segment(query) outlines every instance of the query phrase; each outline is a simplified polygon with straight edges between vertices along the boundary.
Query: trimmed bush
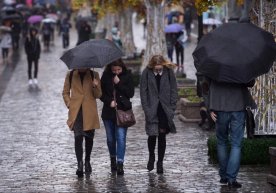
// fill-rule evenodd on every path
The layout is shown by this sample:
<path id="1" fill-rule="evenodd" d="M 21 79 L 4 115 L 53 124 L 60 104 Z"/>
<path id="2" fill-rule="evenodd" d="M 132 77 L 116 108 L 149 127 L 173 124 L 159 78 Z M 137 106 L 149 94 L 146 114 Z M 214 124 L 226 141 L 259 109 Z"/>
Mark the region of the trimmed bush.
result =
<path id="1" fill-rule="evenodd" d="M 269 146 L 270 147 L 276 147 L 276 139 L 274 138 L 266 138 L 250 139 L 244 138 L 242 147 L 241 152 L 242 156 L 241 157 L 241 165 L 266 164 L 270 164 Z M 208 154 L 210 158 L 210 162 L 213 163 L 218 163 L 217 154 L 217 140 L 215 136 L 211 136 L 208 140 L 207 142 L 208 148 Z M 229 152 L 230 150 L 230 144 L 229 146 Z"/>

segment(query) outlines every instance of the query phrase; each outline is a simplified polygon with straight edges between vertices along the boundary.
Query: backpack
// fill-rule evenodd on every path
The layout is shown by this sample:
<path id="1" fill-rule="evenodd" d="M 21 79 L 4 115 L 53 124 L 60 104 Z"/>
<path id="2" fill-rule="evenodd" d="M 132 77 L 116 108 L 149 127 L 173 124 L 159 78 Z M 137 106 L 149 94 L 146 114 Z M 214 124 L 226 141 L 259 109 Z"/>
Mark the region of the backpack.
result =
<path id="1" fill-rule="evenodd" d="M 71 90 L 71 86 L 73 74 L 74 70 L 71 70 L 69 76 L 69 82 L 70 88 Z M 94 74 L 92 70 L 90 70 L 90 74 L 93 81 L 94 78 Z"/>

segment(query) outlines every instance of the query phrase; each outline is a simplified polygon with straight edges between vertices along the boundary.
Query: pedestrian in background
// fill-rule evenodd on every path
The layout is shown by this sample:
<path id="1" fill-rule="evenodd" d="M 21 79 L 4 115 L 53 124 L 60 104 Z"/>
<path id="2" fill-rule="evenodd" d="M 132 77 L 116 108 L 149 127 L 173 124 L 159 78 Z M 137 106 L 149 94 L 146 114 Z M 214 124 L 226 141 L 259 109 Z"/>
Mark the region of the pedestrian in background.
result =
<path id="1" fill-rule="evenodd" d="M 104 125 L 106 130 L 107 144 L 109 151 L 110 158 L 111 162 L 111 171 L 117 171 L 117 175 L 123 175 L 124 171 L 123 166 L 126 146 L 126 142 L 127 128 L 117 126 L 116 119 L 116 109 L 127 110 L 131 109 L 132 107 L 130 100 L 134 95 L 134 85 L 131 74 L 127 69 L 125 65 L 121 59 L 115 61 L 108 65 L 104 71 L 101 79 L 102 87 L 102 95 L 101 99 L 104 104 L 102 111 L 102 117 Z"/>
<path id="2" fill-rule="evenodd" d="M 75 144 L 75 151 L 78 164 L 76 173 L 79 177 L 83 177 L 83 140 L 85 137 L 85 174 L 91 174 L 92 168 L 90 162 L 90 158 L 93 146 L 93 142 L 95 130 L 100 128 L 100 124 L 98 115 L 96 99 L 101 97 L 102 93 L 101 89 L 101 85 L 98 73 L 89 69 L 79 69 L 68 72 L 66 76 L 62 93 L 65 104 L 69 110 L 67 123 L 70 129 L 74 132 Z"/>
<path id="3" fill-rule="evenodd" d="M 146 123 L 145 127 L 148 138 L 148 144 L 149 158 L 147 168 L 150 171 L 154 169 L 156 140 L 158 137 L 158 150 L 157 173 L 163 173 L 163 161 L 165 153 L 166 147 L 166 134 L 171 133 L 176 133 L 176 129 L 173 121 L 174 113 L 176 107 L 177 97 L 177 90 L 176 79 L 173 70 L 174 64 L 165 60 L 163 56 L 159 55 L 154 55 L 151 59 L 147 67 L 143 71 L 140 82 L 140 94 L 142 106 L 145 114 Z"/>
<path id="4" fill-rule="evenodd" d="M 82 20 L 78 21 L 80 22 L 80 25 L 78 31 L 78 40 L 77 45 L 78 45 L 84 42 L 84 41 L 88 41 L 90 38 L 92 32 L 91 29 L 90 25 L 86 22 L 88 21 Z"/>
<path id="5" fill-rule="evenodd" d="M 67 48 L 69 46 L 70 42 L 70 31 L 71 25 L 67 18 L 66 18 L 61 22 L 60 29 L 62 36 L 62 38 L 63 48 Z"/>
<path id="6" fill-rule="evenodd" d="M 9 51 L 12 46 L 12 39 L 11 34 L 7 31 L 3 31 L 3 35 L 2 36 L 0 45 L 2 49 L 2 53 L 3 63 L 7 63 L 8 61 L 8 59 Z"/>
<path id="7" fill-rule="evenodd" d="M 25 41 L 25 52 L 27 56 L 28 66 L 28 72 L 29 86 L 32 86 L 34 83 L 37 87 L 38 82 L 37 78 L 38 72 L 38 64 L 40 56 L 41 49 L 40 42 L 37 36 L 38 32 L 39 31 L 35 28 L 30 28 L 30 32 Z M 34 79 L 32 79 L 32 66 L 34 63 Z"/>
<path id="8" fill-rule="evenodd" d="M 209 91 L 208 106 L 211 112 L 211 117 L 216 124 L 217 150 L 218 157 L 219 163 L 219 167 L 220 183 L 225 184 L 232 188 L 239 188 L 243 186 L 236 180 L 240 166 L 241 152 L 242 141 L 244 136 L 245 120 L 246 117 L 245 114 L 246 107 L 256 108 L 256 105 L 247 87 L 251 87 L 254 85 L 254 81 L 253 81 L 246 85 L 241 84 L 221 83 L 211 80 L 210 85 Z M 228 145 L 230 141 L 231 149 L 229 153 Z"/>

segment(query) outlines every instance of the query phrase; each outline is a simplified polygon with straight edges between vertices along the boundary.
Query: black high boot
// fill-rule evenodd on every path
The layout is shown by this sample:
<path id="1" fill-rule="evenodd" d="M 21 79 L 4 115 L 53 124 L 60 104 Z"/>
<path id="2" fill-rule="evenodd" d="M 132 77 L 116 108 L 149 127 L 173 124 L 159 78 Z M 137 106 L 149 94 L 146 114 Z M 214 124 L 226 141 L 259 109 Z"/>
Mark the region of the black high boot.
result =
<path id="1" fill-rule="evenodd" d="M 112 157 L 110 158 L 111 160 L 111 172 L 112 172 L 117 170 L 116 157 Z"/>
<path id="2" fill-rule="evenodd" d="M 149 156 L 149 160 L 147 165 L 147 169 L 150 171 L 152 171 L 154 169 L 155 155 L 156 154 L 150 154 Z"/>
<path id="3" fill-rule="evenodd" d="M 76 175 L 78 175 L 78 177 L 83 177 L 83 161 L 79 161 L 81 162 L 78 162 L 78 168 L 76 172 Z"/>
<path id="4" fill-rule="evenodd" d="M 92 168 L 89 160 L 85 160 L 85 173 L 87 174 L 91 174 L 92 172 Z"/>
<path id="5" fill-rule="evenodd" d="M 90 163 L 90 159 L 93 146 L 93 137 L 87 137 L 86 135 L 85 140 L 85 154 L 86 152 L 85 159 L 85 171 L 86 175 L 90 175 L 92 172 L 92 168 Z M 88 131 L 87 133 L 93 136 L 94 136 L 94 131 Z"/>
<path id="6" fill-rule="evenodd" d="M 117 165 L 117 175 L 124 175 L 123 163 L 122 162 L 118 162 Z"/>
<path id="7" fill-rule="evenodd" d="M 163 162 L 161 161 L 157 161 L 157 173 L 159 174 L 163 174 Z"/>

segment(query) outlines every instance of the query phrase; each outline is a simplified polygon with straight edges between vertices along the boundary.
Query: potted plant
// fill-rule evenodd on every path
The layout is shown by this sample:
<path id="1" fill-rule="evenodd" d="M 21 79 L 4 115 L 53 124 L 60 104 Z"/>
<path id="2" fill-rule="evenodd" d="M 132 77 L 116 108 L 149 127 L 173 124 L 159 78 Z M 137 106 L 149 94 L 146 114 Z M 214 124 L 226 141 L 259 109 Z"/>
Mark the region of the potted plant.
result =
<path id="1" fill-rule="evenodd" d="M 202 98 L 199 97 L 195 95 L 196 96 L 188 96 L 185 98 L 180 98 L 181 112 L 180 116 L 179 114 L 179 119 L 184 122 L 198 122 L 201 120 L 200 113 L 200 107 L 201 109 L 200 103 L 202 102 Z"/>

